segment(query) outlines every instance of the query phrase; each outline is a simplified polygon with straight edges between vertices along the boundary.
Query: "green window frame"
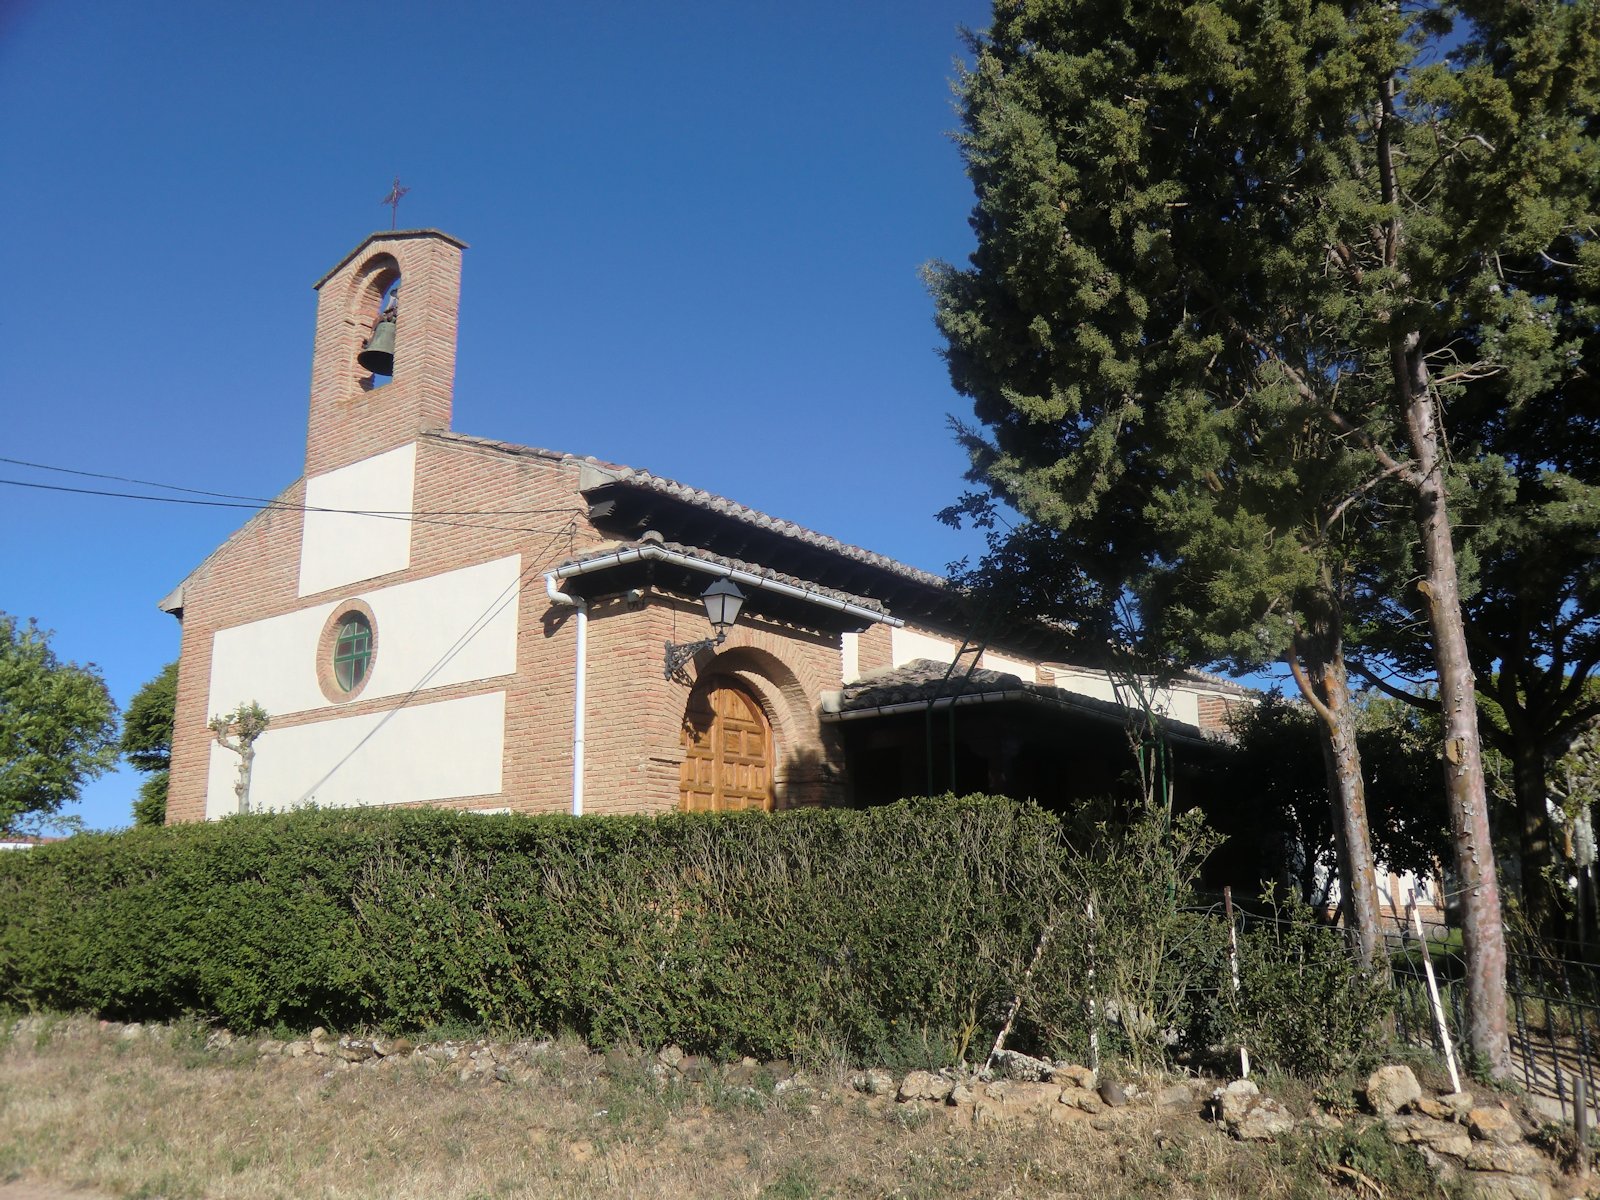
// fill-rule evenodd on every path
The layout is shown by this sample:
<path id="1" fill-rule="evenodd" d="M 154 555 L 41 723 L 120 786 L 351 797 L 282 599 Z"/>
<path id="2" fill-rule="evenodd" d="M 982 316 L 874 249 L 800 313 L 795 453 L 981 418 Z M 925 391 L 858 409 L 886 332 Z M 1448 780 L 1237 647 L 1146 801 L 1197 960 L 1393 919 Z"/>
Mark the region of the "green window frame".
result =
<path id="1" fill-rule="evenodd" d="M 358 613 L 349 613 L 342 619 L 335 644 L 333 662 L 335 679 L 341 690 L 348 693 L 358 688 L 367 676 L 372 656 L 372 637 L 371 626 L 365 617 Z"/>

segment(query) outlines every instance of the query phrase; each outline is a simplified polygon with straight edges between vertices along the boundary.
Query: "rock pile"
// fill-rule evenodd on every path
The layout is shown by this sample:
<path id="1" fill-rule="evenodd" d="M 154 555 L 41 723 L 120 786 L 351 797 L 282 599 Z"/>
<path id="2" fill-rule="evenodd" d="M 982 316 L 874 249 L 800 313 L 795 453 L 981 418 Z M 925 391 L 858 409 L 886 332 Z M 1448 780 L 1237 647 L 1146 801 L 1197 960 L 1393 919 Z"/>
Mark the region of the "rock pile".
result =
<path id="1" fill-rule="evenodd" d="M 1296 1121 L 1279 1101 L 1261 1095 L 1258 1086 L 1250 1080 L 1237 1080 L 1215 1090 L 1211 1097 L 1211 1114 L 1227 1131 L 1239 1140 L 1271 1140 L 1294 1129 Z"/>
<path id="2" fill-rule="evenodd" d="M 1477 1104 L 1470 1092 L 1452 1093 L 1434 1098 L 1425 1095 L 1413 1072 L 1405 1066 L 1384 1066 L 1370 1075 L 1366 1087 L 1366 1101 L 1394 1143 L 1415 1147 L 1442 1178 L 1458 1181 L 1461 1193 L 1472 1200 L 1551 1200 L 1551 1167 L 1546 1157 L 1524 1143 L 1525 1131 L 1509 1109 L 1497 1104 Z"/>
<path id="3" fill-rule="evenodd" d="M 563 1051 L 551 1040 L 528 1040 L 512 1042 L 446 1040 L 421 1046 L 406 1038 L 333 1036 L 319 1026 L 305 1039 L 284 1042 L 265 1038 L 256 1045 L 257 1056 L 265 1060 L 310 1060 L 324 1066 L 327 1074 L 359 1068 L 371 1070 L 396 1069 L 407 1065 L 418 1071 L 453 1074 L 463 1083 L 521 1084 L 531 1081 L 537 1063 Z M 581 1054 L 599 1069 L 610 1073 L 647 1074 L 663 1082 L 673 1081 L 691 1085 L 707 1084 L 716 1078 L 725 1089 L 762 1088 L 778 1093 L 807 1084 L 787 1061 L 761 1062 L 751 1057 L 722 1066 L 669 1044 L 649 1058 L 614 1049 L 602 1055 Z"/>
<path id="4" fill-rule="evenodd" d="M 1196 1100 L 1188 1084 L 1175 1084 L 1147 1093 L 1099 1078 L 1093 1069 L 1076 1064 L 1038 1059 L 1005 1050 L 996 1056 L 991 1072 L 950 1069 L 933 1072 L 915 1069 L 897 1083 L 892 1075 L 878 1069 L 852 1075 L 849 1085 L 866 1096 L 895 1098 L 899 1103 L 921 1105 L 979 1125 L 1043 1119 L 1059 1125 L 1084 1120 L 1099 1128 L 1108 1128 L 1117 1121 L 1115 1111 L 1135 1100 L 1160 1107 L 1192 1107 Z"/>
<path id="5" fill-rule="evenodd" d="M 1341 1127 L 1340 1116 L 1317 1108 L 1303 1121 L 1247 1079 L 1216 1087 L 1197 1079 L 1138 1086 L 1101 1078 L 1090 1067 L 1002 1051 L 988 1069 L 913 1070 L 901 1076 L 877 1068 L 850 1075 L 848 1084 L 858 1095 L 888 1106 L 905 1105 L 977 1126 L 1041 1121 L 1060 1126 L 1082 1121 L 1099 1130 L 1111 1130 L 1131 1112 L 1168 1111 L 1206 1117 L 1239 1141 L 1268 1141 L 1304 1127 L 1314 1131 Z M 335 1036 L 319 1026 L 304 1039 L 247 1041 L 217 1029 L 206 1036 L 207 1049 L 286 1063 L 300 1060 L 326 1073 L 404 1069 L 456 1078 L 464 1084 L 524 1084 L 555 1064 L 591 1072 L 648 1076 L 662 1083 L 776 1094 L 797 1089 L 820 1093 L 824 1085 L 781 1060 L 719 1064 L 670 1044 L 651 1054 L 613 1050 L 603 1055 L 546 1040 L 505 1042 L 444 1040 L 420 1046 L 407 1038 Z M 1365 1082 L 1364 1098 L 1371 1115 L 1343 1118 L 1380 1126 L 1393 1143 L 1415 1149 L 1466 1200 L 1546 1200 L 1571 1193 L 1553 1162 L 1525 1139 L 1532 1130 L 1508 1106 L 1464 1093 L 1428 1095 L 1408 1066 L 1379 1067 Z M 123 1043 L 171 1040 L 175 1032 L 163 1026 L 101 1022 L 99 1030 Z M 12 1038 L 43 1038 L 57 1034 L 49 1018 L 23 1017 L 9 1026 Z M 65 1022 L 59 1034 L 78 1037 L 83 1025 Z"/>

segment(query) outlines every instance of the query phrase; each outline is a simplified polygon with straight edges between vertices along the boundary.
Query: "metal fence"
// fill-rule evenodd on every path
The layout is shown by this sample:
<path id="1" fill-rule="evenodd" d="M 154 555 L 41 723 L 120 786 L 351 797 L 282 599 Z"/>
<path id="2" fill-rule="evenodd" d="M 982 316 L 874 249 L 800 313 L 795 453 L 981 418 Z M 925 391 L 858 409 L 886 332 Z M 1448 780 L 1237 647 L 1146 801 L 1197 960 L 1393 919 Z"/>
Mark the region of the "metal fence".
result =
<path id="1" fill-rule="evenodd" d="M 1592 1126 L 1596 1108 L 1596 1086 L 1600 1081 L 1600 965 L 1562 956 L 1563 946 L 1507 951 L 1508 1022 L 1514 1076 L 1535 1104 L 1551 1118 L 1574 1120 L 1574 1083 L 1581 1078 Z M 1397 987 L 1396 1030 L 1404 1041 L 1443 1051 L 1427 991 L 1422 961 L 1425 953 L 1431 959 L 1451 1036 L 1460 1055 L 1465 1027 L 1465 961 L 1450 937 L 1418 939 L 1407 929 L 1390 939 Z"/>
<path id="2" fill-rule="evenodd" d="M 1600 1128 L 1600 964 L 1589 960 L 1595 948 L 1549 941 L 1532 947 L 1508 948 L 1506 989 L 1513 1078 L 1523 1087 L 1533 1105 L 1551 1119 L 1573 1122 L 1575 1085 L 1580 1078 L 1591 1128 Z M 1396 986 L 1395 1024 L 1400 1041 L 1443 1055 L 1443 1047 L 1428 991 L 1423 956 L 1432 966 L 1449 1034 L 1463 1074 L 1473 1067 L 1466 1037 L 1465 959 L 1460 948 L 1460 931 L 1449 927 L 1439 914 L 1424 922 L 1422 939 L 1407 920 L 1390 917 L 1385 933 Z M 1236 903 L 1234 916 L 1241 929 L 1282 921 L 1277 915 Z M 1195 911 L 1223 917 L 1221 897 Z"/>

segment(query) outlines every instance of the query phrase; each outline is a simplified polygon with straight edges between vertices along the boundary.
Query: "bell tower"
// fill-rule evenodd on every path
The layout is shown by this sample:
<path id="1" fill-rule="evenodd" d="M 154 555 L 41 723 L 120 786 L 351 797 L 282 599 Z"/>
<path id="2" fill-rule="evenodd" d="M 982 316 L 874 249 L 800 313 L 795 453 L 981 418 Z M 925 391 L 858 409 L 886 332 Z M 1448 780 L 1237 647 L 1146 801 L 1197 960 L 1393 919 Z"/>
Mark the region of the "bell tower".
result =
<path id="1" fill-rule="evenodd" d="M 318 293 L 305 473 L 314 476 L 402 445 L 424 430 L 450 428 L 462 254 L 466 244 L 436 229 L 384 231 L 369 236 L 314 285 Z"/>

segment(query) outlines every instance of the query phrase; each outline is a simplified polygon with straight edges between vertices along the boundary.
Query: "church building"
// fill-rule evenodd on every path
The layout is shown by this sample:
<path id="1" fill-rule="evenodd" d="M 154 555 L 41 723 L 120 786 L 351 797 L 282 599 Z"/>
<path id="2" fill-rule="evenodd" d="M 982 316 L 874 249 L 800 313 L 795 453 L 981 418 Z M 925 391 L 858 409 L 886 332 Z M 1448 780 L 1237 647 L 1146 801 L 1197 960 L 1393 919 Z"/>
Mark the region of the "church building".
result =
<path id="1" fill-rule="evenodd" d="M 1074 795 L 1104 793 L 1129 766 L 1127 697 L 1103 672 L 1068 664 L 1060 637 L 1038 627 L 976 637 L 961 597 L 938 577 L 637 467 L 452 432 L 451 415 L 462 242 L 433 229 L 374 233 L 320 279 L 304 474 L 193 569 L 161 604 L 183 624 L 168 821 L 203 820 L 249 809 L 430 803 L 482 811 L 626 813 L 874 803 L 923 792 L 988 790 L 1060 804 Z M 1163 686 L 1156 697 L 1169 743 L 1185 770 L 1201 772 L 1244 688 L 1198 674 Z M 253 703 L 271 717 L 253 746 L 246 797 L 239 794 L 241 755 L 213 734 L 213 719 Z"/>

